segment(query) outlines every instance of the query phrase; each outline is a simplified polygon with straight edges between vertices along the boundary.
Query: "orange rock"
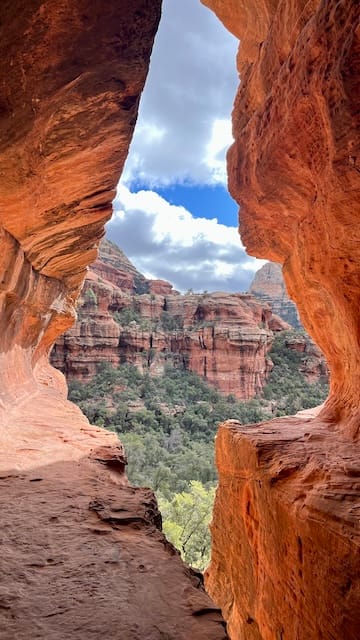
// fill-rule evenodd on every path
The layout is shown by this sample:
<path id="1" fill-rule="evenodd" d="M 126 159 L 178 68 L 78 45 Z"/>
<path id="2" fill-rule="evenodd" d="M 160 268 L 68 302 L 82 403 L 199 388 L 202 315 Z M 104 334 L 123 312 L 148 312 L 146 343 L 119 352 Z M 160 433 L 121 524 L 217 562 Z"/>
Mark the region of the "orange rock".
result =
<path id="1" fill-rule="evenodd" d="M 242 240 L 250 254 L 283 264 L 283 272 L 290 295 L 297 304 L 303 324 L 325 355 L 331 374 L 330 396 L 323 411 L 323 418 L 354 437 L 359 437 L 359 405 L 358 364 L 360 357 L 360 333 L 358 322 L 360 295 L 358 264 L 360 260 L 359 216 L 360 170 L 358 103 L 359 83 L 359 9 L 357 0 L 330 0 L 304 3 L 300 1 L 273 3 L 263 0 L 203 0 L 204 4 L 213 8 L 224 22 L 241 40 L 238 61 L 239 72 L 242 80 L 235 102 L 233 117 L 234 143 L 228 154 L 229 185 L 232 195 L 241 205 L 240 229 Z"/>
<path id="2" fill-rule="evenodd" d="M 160 518 L 152 491 L 129 487 L 124 472 L 125 456 L 115 435 L 91 426 L 78 409 L 66 400 L 66 387 L 63 376 L 48 364 L 48 353 L 55 338 L 73 323 L 75 302 L 89 263 L 94 260 L 105 222 L 111 214 L 111 203 L 136 121 L 139 98 L 146 77 L 153 40 L 160 15 L 160 1 L 14 0 L 3 4 L 1 16 L 0 65 L 2 88 L 0 103 L 0 300 L 1 304 L 0 361 L 0 479 L 2 514 L 0 573 L 0 640 L 115 638 L 159 640 L 163 638 L 227 640 L 222 617 L 202 588 L 201 576 L 187 568 L 159 530 Z"/>
<path id="3" fill-rule="evenodd" d="M 359 383 L 360 338 L 359 317 L 360 290 L 359 273 L 360 252 L 359 221 L 360 169 L 358 100 L 359 92 L 359 6 L 357 0 L 291 1 L 203 0 L 241 41 L 238 64 L 241 81 L 233 112 L 234 143 L 227 156 L 230 192 L 240 205 L 240 234 L 250 254 L 281 263 L 290 296 L 297 304 L 302 322 L 324 353 L 331 373 L 330 396 L 323 407 L 296 418 L 287 418 L 256 426 L 223 425 L 217 439 L 219 486 L 213 518 L 213 552 L 207 582 L 211 594 L 222 607 L 233 639 L 357 640 L 360 626 L 359 483 L 360 388 Z"/>
<path id="4" fill-rule="evenodd" d="M 148 281 L 149 285 L 149 292 L 154 294 L 161 295 L 165 295 L 174 294 L 178 293 L 173 289 L 173 287 L 169 282 L 162 280 L 157 279 L 155 280 L 150 280 Z"/>
<path id="5" fill-rule="evenodd" d="M 243 639 L 270 640 L 280 637 L 303 640 L 338 639 L 357 640 L 360 626 L 359 489 L 359 462 L 354 456 L 352 443 L 345 437 L 329 432 L 327 425 L 318 421 L 315 426 L 312 419 L 306 416 L 281 418 L 261 425 L 242 426 L 235 421 L 228 421 L 220 427 L 217 437 L 216 453 L 219 481 L 211 530 L 213 541 L 212 560 L 206 581 L 207 587 L 217 603 L 221 606 L 228 623 L 230 637 L 235 640 Z M 336 455 L 329 455 L 329 451 L 336 451 Z"/>
<path id="6" fill-rule="evenodd" d="M 17 394 L 24 394 L 26 388 L 35 390 L 34 366 L 48 351 L 57 336 L 73 323 L 74 317 L 74 302 L 79 292 L 88 264 L 94 260 L 104 224 L 111 214 L 111 204 L 135 124 L 139 97 L 146 77 L 153 39 L 160 13 L 160 2 L 151 9 L 138 0 L 130 6 L 109 2 L 90 7 L 87 0 L 58 2 L 49 0 L 40 4 L 34 1 L 15 0 L 10 9 L 3 13 L 0 49 L 0 73 L 4 83 L 1 101 L 0 138 L 0 229 L 3 248 L 0 267 L 2 278 L 1 294 L 5 332 L 1 340 L 5 360 L 1 370 L 1 387 L 4 398 L 15 382 Z"/>

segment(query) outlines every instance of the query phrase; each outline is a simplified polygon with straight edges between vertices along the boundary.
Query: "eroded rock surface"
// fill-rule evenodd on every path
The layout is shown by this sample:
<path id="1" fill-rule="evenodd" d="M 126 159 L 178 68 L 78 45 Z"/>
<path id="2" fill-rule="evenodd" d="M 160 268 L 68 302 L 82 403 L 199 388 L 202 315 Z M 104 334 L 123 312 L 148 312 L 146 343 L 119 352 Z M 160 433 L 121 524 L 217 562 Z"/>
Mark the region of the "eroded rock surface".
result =
<path id="1" fill-rule="evenodd" d="M 160 15 L 160 1 L 151 5 L 145 0 L 138 0 L 130 5 L 125 0 L 98 2 L 64 0 L 30 1 L 3 2 L 0 47 L 0 71 L 3 87 L 0 109 L 0 229 L 3 249 L 1 257 L 1 289 L 3 322 L 7 334 L 1 340 L 6 361 L 1 368 L 1 387 L 3 395 L 12 392 L 14 374 L 22 377 L 15 383 L 20 393 L 37 388 L 36 364 L 45 357 L 55 337 L 72 324 L 74 319 L 73 306 L 83 280 L 87 265 L 95 259 L 97 245 L 103 233 L 103 225 L 111 214 L 111 203 L 136 121 L 138 103 L 147 73 L 152 44 Z"/>
<path id="2" fill-rule="evenodd" d="M 48 364 L 48 352 L 55 338 L 74 321 L 74 305 L 88 264 L 95 259 L 104 224 L 111 214 L 111 203 L 135 125 L 139 98 L 147 73 L 152 45 L 160 14 L 160 2 L 144 0 L 5 0 L 1 6 L 0 70 L 2 82 L 0 105 L 0 324 L 0 489 L 1 493 L 0 640 L 76 640 L 108 638 L 226 640 L 223 619 L 202 588 L 200 580 L 181 561 L 159 530 L 160 520 L 153 494 L 148 490 L 129 488 L 124 471 L 125 463 L 122 447 L 114 436 L 90 425 L 80 411 L 67 401 L 64 377 Z"/>
<path id="3" fill-rule="evenodd" d="M 190 570 L 161 533 L 161 517 L 151 490 L 129 487 L 124 471 L 125 459 L 123 450 L 115 435 L 90 425 L 77 407 L 66 401 L 60 402 L 55 392 L 48 392 L 10 409 L 1 426 L 0 481 L 1 505 L 0 640 L 56 640 L 76 640 L 110 638 L 133 640 L 159 640 L 165 637 L 174 640 L 226 640 L 227 636 L 221 615 L 203 589 L 201 576 Z"/>
<path id="4" fill-rule="evenodd" d="M 212 561 L 207 579 L 207 586 L 215 600 L 220 604 L 229 625 L 231 639 L 270 640 L 277 638 L 305 640 L 357 640 L 360 626 L 360 545 L 359 462 L 354 457 L 352 443 L 345 437 L 329 433 L 327 426 L 319 421 L 315 424 L 311 416 L 281 418 L 258 425 L 243 426 L 233 420 L 221 425 L 217 438 L 217 465 L 219 473 L 219 483 L 212 526 L 213 546 Z"/>
<path id="5" fill-rule="evenodd" d="M 356 640 L 359 634 L 360 576 L 359 534 L 359 371 L 360 349 L 359 308 L 360 286 L 359 197 L 360 193 L 359 148 L 359 3 L 355 0 L 295 1 L 203 0 L 241 41 L 237 63 L 241 79 L 233 113 L 234 144 L 228 154 L 229 187 L 240 206 L 240 235 L 250 254 L 282 264 L 288 291 L 298 307 L 302 323 L 324 353 L 331 373 L 330 396 L 319 414 L 309 411 L 306 424 L 293 417 L 251 427 L 222 426 L 217 442 L 219 485 L 213 519 L 213 554 L 208 576 L 208 587 L 229 620 L 231 637 L 237 640 L 312 639 Z"/>
<path id="6" fill-rule="evenodd" d="M 242 82 L 236 97 L 233 115 L 233 130 L 235 141 L 228 154 L 229 185 L 233 197 L 241 204 L 240 229 L 242 239 L 249 253 L 281 263 L 288 291 L 298 307 L 302 323 L 324 353 L 331 372 L 331 386 L 329 399 L 324 409 L 324 418 L 357 438 L 359 434 L 359 395 L 358 374 L 360 354 L 360 333 L 358 321 L 360 244 L 359 239 L 360 166 L 358 97 L 359 91 L 359 8 L 357 0 L 300 1 L 272 3 L 264 0 L 254 3 L 247 0 L 203 0 L 206 5 L 212 7 L 230 30 L 241 39 L 238 66 Z"/>

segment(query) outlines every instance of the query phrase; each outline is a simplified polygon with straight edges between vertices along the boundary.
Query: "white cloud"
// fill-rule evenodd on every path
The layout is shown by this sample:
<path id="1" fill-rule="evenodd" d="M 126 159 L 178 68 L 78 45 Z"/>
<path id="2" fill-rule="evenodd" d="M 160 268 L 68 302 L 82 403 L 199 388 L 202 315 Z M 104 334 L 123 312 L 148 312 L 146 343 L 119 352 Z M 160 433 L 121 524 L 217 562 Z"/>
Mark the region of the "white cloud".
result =
<path id="1" fill-rule="evenodd" d="M 150 189 L 182 183 L 203 185 L 226 184 L 225 153 L 232 140 L 230 116 L 238 81 L 235 62 L 238 43 L 225 29 L 214 15 L 197 0 L 164 0 L 162 18 L 155 42 L 147 83 L 142 97 L 138 121 L 126 166 L 114 205 L 114 216 L 107 228 L 108 236 L 120 246 L 145 276 L 169 280 L 178 290 L 207 290 L 242 291 L 247 289 L 253 273 L 262 263 L 247 256 L 241 244 L 237 229 L 220 224 L 218 220 L 195 217 L 184 208 L 172 205 Z M 137 187 L 140 183 L 146 189 L 139 192 Z"/>
<path id="2" fill-rule="evenodd" d="M 226 183 L 225 152 L 231 141 L 230 115 L 238 81 L 235 65 L 237 42 L 225 29 L 214 15 L 197 0 L 164 0 L 162 18 L 155 42 L 146 88 L 142 97 L 138 121 L 129 156 L 123 176 L 123 182 L 129 184 L 137 182 L 151 187 L 172 184 L 176 182 L 189 182 L 203 184 Z"/>
<path id="3" fill-rule="evenodd" d="M 121 184 L 114 202 L 114 215 L 107 227 L 107 236 L 122 248 L 138 269 L 148 277 L 168 280 L 178 289 L 182 291 L 192 288 L 196 291 L 209 290 L 242 291 L 247 289 L 253 274 L 263 262 L 248 257 L 240 242 L 237 229 L 220 224 L 216 219 L 196 218 L 183 207 L 172 205 L 155 192 L 143 190 L 133 194 L 125 185 Z"/>
<path id="4" fill-rule="evenodd" d="M 226 152 L 233 140 L 231 129 L 231 120 L 216 120 L 213 122 L 210 141 L 208 142 L 206 150 L 206 163 L 212 173 L 212 181 L 227 184 L 226 156 Z"/>

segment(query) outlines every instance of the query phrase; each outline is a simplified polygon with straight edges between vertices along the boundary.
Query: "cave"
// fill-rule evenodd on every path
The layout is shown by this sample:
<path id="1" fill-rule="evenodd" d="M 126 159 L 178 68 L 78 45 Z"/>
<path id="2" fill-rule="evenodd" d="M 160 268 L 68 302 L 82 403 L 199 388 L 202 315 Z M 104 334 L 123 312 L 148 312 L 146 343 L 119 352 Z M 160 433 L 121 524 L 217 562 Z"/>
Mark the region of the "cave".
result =
<path id="1" fill-rule="evenodd" d="M 124 450 L 115 435 L 90 425 L 79 409 L 69 402 L 64 378 L 47 360 L 53 343 L 74 321 L 74 308 L 88 265 L 94 260 L 131 140 L 161 12 L 161 0 L 3 0 L 1 16 L 0 62 L 3 91 L 0 108 L 1 314 L 0 480 L 2 505 L 0 595 L 0 637 L 5 640 L 101 638 L 211 640 L 358 640 L 360 631 L 359 440 L 359 236 L 359 9 L 357 0 L 279 0 L 202 0 L 241 42 L 237 61 L 241 82 L 233 107 L 234 143 L 228 153 L 229 189 L 241 208 L 240 233 L 249 253 L 281 264 L 290 295 L 298 306 L 302 322 L 326 355 L 331 375 L 330 395 L 321 409 L 246 427 L 232 421 L 219 426 L 216 449 L 219 482 L 212 523 L 212 560 L 205 577 L 206 594 L 200 574 L 185 566 L 161 533 L 159 512 L 151 490 L 130 487 L 126 479 Z"/>

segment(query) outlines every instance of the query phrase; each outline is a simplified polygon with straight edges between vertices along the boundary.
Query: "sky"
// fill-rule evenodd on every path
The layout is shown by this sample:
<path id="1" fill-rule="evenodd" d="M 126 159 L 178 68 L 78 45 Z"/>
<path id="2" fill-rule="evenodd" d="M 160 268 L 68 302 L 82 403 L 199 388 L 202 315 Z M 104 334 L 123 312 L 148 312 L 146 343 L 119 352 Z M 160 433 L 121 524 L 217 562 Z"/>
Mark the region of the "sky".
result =
<path id="1" fill-rule="evenodd" d="M 196 0 L 164 0 L 162 17 L 155 41 L 148 78 L 141 100 L 138 120 L 129 154 L 113 205 L 114 216 L 107 226 L 107 237 L 118 244 L 141 272 L 147 277 L 169 280 L 179 291 L 246 291 L 254 273 L 264 263 L 246 255 L 237 231 L 238 206 L 227 193 L 225 153 L 232 140 L 230 116 L 238 81 L 235 63 L 238 42 L 225 29 L 212 13 Z"/>

